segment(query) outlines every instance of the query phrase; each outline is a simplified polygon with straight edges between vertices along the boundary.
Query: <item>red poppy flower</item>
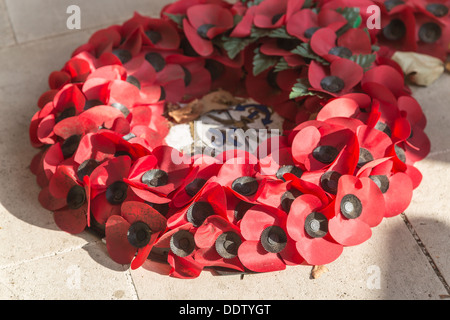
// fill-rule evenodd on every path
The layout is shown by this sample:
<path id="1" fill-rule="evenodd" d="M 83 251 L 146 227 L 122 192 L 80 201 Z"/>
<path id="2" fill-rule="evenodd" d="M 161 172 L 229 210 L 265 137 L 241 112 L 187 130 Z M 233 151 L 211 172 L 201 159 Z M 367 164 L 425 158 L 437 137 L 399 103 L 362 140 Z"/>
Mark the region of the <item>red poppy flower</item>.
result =
<path id="1" fill-rule="evenodd" d="M 172 201 L 173 206 L 179 208 L 193 201 L 196 196 L 201 192 L 208 182 L 210 180 L 215 177 L 220 169 L 221 165 L 220 160 L 204 155 L 202 155 L 193 159 L 193 169 L 189 175 L 184 179 L 183 184 L 173 196 Z"/>
<path id="2" fill-rule="evenodd" d="M 295 242 L 297 251 L 307 264 L 312 265 L 324 265 L 333 262 L 340 256 L 343 251 L 343 246 L 335 241 L 330 235 L 328 229 L 328 224 L 334 213 L 334 204 L 323 203 L 320 199 L 313 195 L 309 194 L 304 194 L 295 199 L 292 204 L 287 220 L 287 224 L 286 228 L 289 235 Z"/>
<path id="3" fill-rule="evenodd" d="M 287 215 L 285 212 L 269 206 L 260 205 L 256 205 L 246 212 L 240 223 L 241 233 L 245 241 L 240 246 L 238 250 L 238 256 L 242 264 L 248 269 L 255 272 L 267 272 L 283 270 L 286 268 L 286 264 L 299 264 L 304 262 L 295 249 L 295 243 L 286 232 L 286 225 Z"/>
<path id="4" fill-rule="evenodd" d="M 304 0 L 295 1 L 289 0 L 266 0 L 257 5 L 255 10 L 254 17 L 253 21 L 255 26 L 260 28 L 267 29 L 271 29 L 278 28 L 286 24 L 286 22 L 294 13 L 299 11 L 302 7 L 304 3 Z"/>
<path id="5" fill-rule="evenodd" d="M 212 78 L 211 74 L 205 67 L 205 60 L 202 58 L 192 57 L 188 57 L 183 55 L 177 54 L 170 55 L 166 59 L 167 63 L 172 64 L 176 64 L 180 65 L 183 70 L 184 74 L 184 96 L 182 101 L 189 101 L 195 98 L 200 98 L 209 92 L 212 84 Z"/>
<path id="6" fill-rule="evenodd" d="M 213 181 L 207 183 L 203 189 L 183 208 L 171 216 L 168 220 L 168 224 L 169 228 L 175 228 L 186 223 L 190 223 L 195 227 L 199 227 L 205 220 L 208 216 L 215 215 L 221 216 L 226 219 L 227 213 L 226 195 L 224 190 L 221 185 Z"/>
<path id="7" fill-rule="evenodd" d="M 295 83 L 296 83 L 299 76 L 298 72 L 295 70 L 286 70 L 279 72 L 275 72 L 273 68 L 269 68 L 255 77 L 250 71 L 245 80 L 247 92 L 250 97 L 259 102 L 269 105 L 276 105 L 284 103 L 290 100 L 289 96 Z"/>
<path id="8" fill-rule="evenodd" d="M 411 162 L 417 162 L 425 158 L 429 154 L 431 147 L 431 143 L 429 138 L 425 131 L 427 120 L 418 102 L 414 98 L 407 96 L 403 96 L 398 99 L 398 106 L 401 112 L 405 114 L 406 119 L 409 123 L 411 128 L 411 132 L 404 143 L 405 151 L 407 158 L 411 160 Z"/>
<path id="9" fill-rule="evenodd" d="M 175 191 L 183 184 L 184 180 L 190 173 L 192 169 L 191 164 L 187 157 L 172 147 L 166 146 L 159 146 L 153 150 L 151 155 L 142 157 L 135 162 L 132 167 L 129 174 L 125 180 L 136 194 L 144 200 L 153 203 L 166 203 L 170 202 L 169 195 Z"/>
<path id="10" fill-rule="evenodd" d="M 387 135 L 380 131 L 365 125 L 357 127 L 356 134 L 358 139 L 360 151 L 359 152 L 358 168 L 360 168 L 366 164 L 377 159 L 383 158 L 386 154 L 393 143 L 391 139 Z"/>
<path id="11" fill-rule="evenodd" d="M 187 18 L 183 20 L 183 26 L 185 34 L 191 45 L 198 54 L 202 56 L 208 56 L 212 54 L 214 50 L 213 44 L 211 40 L 217 36 L 225 32 L 233 27 L 233 15 L 229 10 L 215 4 L 207 4 L 203 5 L 196 5 L 188 8 L 186 12 Z"/>
<path id="12" fill-rule="evenodd" d="M 322 28 L 316 31 L 312 37 L 310 42 L 311 48 L 314 52 L 328 61 L 332 62 L 340 57 L 348 59 L 355 55 L 366 55 L 372 53 L 372 46 L 371 39 L 364 30 L 354 28 L 349 30 L 339 37 L 336 35 L 335 31 L 329 28 Z"/>
<path id="13" fill-rule="evenodd" d="M 80 182 L 72 166 L 68 165 L 60 165 L 51 178 L 48 188 L 48 196 L 46 200 L 54 202 L 51 206 L 53 206 L 55 222 L 61 230 L 65 231 L 72 234 L 78 234 L 85 230 L 88 224 L 90 213 L 90 185 L 88 179 L 85 179 Z M 55 207 L 56 203 L 60 204 Z"/>
<path id="14" fill-rule="evenodd" d="M 287 20 L 286 29 L 289 34 L 305 42 L 309 42 L 309 41 L 314 33 L 321 28 L 327 27 L 335 31 L 339 30 L 342 27 L 347 24 L 347 20 L 340 14 L 334 10 L 322 9 L 317 13 L 310 9 L 304 9 L 295 13 Z"/>
<path id="15" fill-rule="evenodd" d="M 371 229 L 379 224 L 382 220 L 385 214 L 384 196 L 373 180 L 364 177 L 360 178 L 346 174 L 339 179 L 337 193 L 335 201 L 335 216 L 329 220 L 328 229 L 331 236 L 339 243 L 345 246 L 353 246 L 363 243 L 371 237 Z"/>
<path id="16" fill-rule="evenodd" d="M 448 19 L 438 18 L 434 16 L 431 17 L 427 14 L 415 13 L 416 23 L 416 27 L 415 32 L 417 44 L 417 52 L 429 55 L 446 62 L 448 50 L 449 52 L 448 45 L 450 42 L 450 29 L 448 25 Z"/>
<path id="17" fill-rule="evenodd" d="M 393 217 L 402 213 L 407 209 L 411 202 L 413 194 L 413 184 L 411 178 L 406 174 L 402 172 L 393 172 L 393 161 L 388 158 L 382 158 L 369 163 L 361 168 L 357 175 L 359 177 L 367 177 L 374 181 L 380 189 L 383 194 L 385 206 L 385 217 Z"/>
<path id="18" fill-rule="evenodd" d="M 104 225 L 110 216 L 115 215 L 120 215 L 122 202 L 133 200 L 133 196 L 124 180 L 128 175 L 131 165 L 131 159 L 127 156 L 120 156 L 108 160 L 96 167 L 90 175 L 90 179 L 92 190 L 92 204 L 91 208 L 93 217 L 100 225 Z"/>
<path id="19" fill-rule="evenodd" d="M 258 175 L 258 164 L 250 159 L 256 159 L 252 157 L 239 156 L 235 158 L 226 158 L 227 160 L 223 164 L 217 174 L 217 178 L 214 180 L 232 192 L 235 196 L 244 201 L 252 203 L 255 203 L 263 189 L 266 179 Z"/>
<path id="20" fill-rule="evenodd" d="M 417 51 L 417 45 L 415 35 L 415 29 L 416 23 L 413 9 L 407 6 L 402 6 L 388 14 L 381 14 L 381 32 L 378 33 L 378 40 L 380 45 L 387 46 L 392 50 L 409 51 Z"/>
<path id="21" fill-rule="evenodd" d="M 405 95 L 405 82 L 403 73 L 399 73 L 396 69 L 388 65 L 380 65 L 376 66 L 365 73 L 361 83 L 363 85 L 367 83 L 376 83 L 384 86 L 388 89 L 397 97 Z"/>
<path id="22" fill-rule="evenodd" d="M 243 241 L 239 228 L 232 224 L 227 220 L 219 216 L 214 215 L 208 217 L 200 227 L 196 231 L 194 237 L 195 242 L 198 248 L 195 252 L 194 257 L 195 261 L 205 266 L 220 267 L 244 272 L 244 267 L 238 257 L 238 251 L 239 247 Z"/>
<path id="23" fill-rule="evenodd" d="M 128 78 L 140 91 L 143 104 L 154 103 L 165 100 L 172 102 L 178 102 L 184 97 L 185 77 L 183 68 L 178 64 L 168 62 L 167 58 L 178 52 L 174 51 L 150 49 L 142 52 L 126 65 L 128 70 Z"/>
<path id="24" fill-rule="evenodd" d="M 168 273 L 171 276 L 176 278 L 187 279 L 197 278 L 201 273 L 203 269 L 203 265 L 194 259 L 195 251 L 198 250 L 194 239 L 197 228 L 195 228 L 189 223 L 174 229 L 170 229 L 165 232 L 155 244 L 154 248 L 161 252 L 167 252 L 167 261 L 171 268 Z"/>
<path id="25" fill-rule="evenodd" d="M 362 67 L 356 63 L 350 60 L 342 58 L 335 59 L 328 68 L 314 61 L 311 61 L 308 74 L 308 78 L 313 90 L 326 93 L 332 96 L 339 96 L 350 92 L 353 88 L 359 84 L 363 77 L 364 72 Z"/>
<path id="26" fill-rule="evenodd" d="M 357 158 L 355 155 L 358 145 L 355 134 L 347 127 L 326 122 L 311 121 L 304 124 L 302 129 L 295 134 L 292 144 L 292 152 L 294 160 L 308 171 L 322 170 L 328 168 L 333 164 L 340 163 L 346 167 L 356 166 Z"/>
<path id="27" fill-rule="evenodd" d="M 158 212 L 150 206 L 142 202 L 130 201 L 126 201 L 121 206 L 120 215 L 116 215 L 110 216 L 106 222 L 105 232 L 106 236 L 106 244 L 109 255 L 116 262 L 120 264 L 131 264 L 133 270 L 139 268 L 146 260 L 154 244 L 160 235 L 166 228 L 166 219 Z"/>
<path id="28" fill-rule="evenodd" d="M 180 44 L 180 37 L 177 30 L 173 24 L 168 21 L 160 19 L 156 19 L 143 16 L 135 12 L 133 18 L 124 23 L 121 30 L 124 35 L 132 34 L 136 29 L 140 29 L 142 38 L 142 43 L 143 47 L 152 47 L 158 49 L 164 49 L 169 50 L 178 49 Z"/>

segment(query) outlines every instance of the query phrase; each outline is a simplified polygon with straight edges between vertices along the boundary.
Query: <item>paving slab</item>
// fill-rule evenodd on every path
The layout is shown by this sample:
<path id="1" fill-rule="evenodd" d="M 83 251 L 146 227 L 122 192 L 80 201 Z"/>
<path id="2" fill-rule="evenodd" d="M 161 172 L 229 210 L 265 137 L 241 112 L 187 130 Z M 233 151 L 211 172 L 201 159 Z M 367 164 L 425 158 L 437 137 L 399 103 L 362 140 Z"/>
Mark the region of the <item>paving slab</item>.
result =
<path id="1" fill-rule="evenodd" d="M 0 269 L 0 298 L 27 300 L 83 300 L 87 299 L 98 300 L 129 300 L 136 299 L 135 290 L 128 272 L 124 267 L 113 262 L 109 258 L 103 245 L 94 243 L 77 250 L 70 250 L 42 258 L 15 264 L 9 267 Z"/>
<path id="2" fill-rule="evenodd" d="M 71 6 L 78 6 L 80 14 L 80 26 L 82 30 L 105 25 L 110 24 L 120 23 L 132 17 L 135 10 L 144 15 L 157 16 L 164 5 L 173 2 L 170 0 L 160 0 L 156 1 L 140 0 L 130 0 L 126 1 L 110 0 L 97 0 L 93 1 L 87 0 L 5 0 L 12 25 L 18 42 L 20 43 L 49 37 L 70 32 L 70 30 L 67 25 L 68 20 L 70 21 L 75 11 L 67 10 Z"/>
<path id="3" fill-rule="evenodd" d="M 7 12 L 6 7 L 4 0 L 0 0 L 0 48 L 12 45 L 16 43 L 16 40 L 15 40 L 13 31 L 11 26 L 9 17 Z"/>

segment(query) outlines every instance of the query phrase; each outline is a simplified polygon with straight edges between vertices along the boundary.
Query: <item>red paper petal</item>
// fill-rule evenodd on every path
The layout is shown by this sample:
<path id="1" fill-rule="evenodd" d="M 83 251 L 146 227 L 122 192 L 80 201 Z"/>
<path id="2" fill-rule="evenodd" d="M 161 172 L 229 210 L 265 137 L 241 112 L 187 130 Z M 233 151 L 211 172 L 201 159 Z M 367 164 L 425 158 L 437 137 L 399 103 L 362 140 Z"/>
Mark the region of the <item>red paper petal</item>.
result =
<path id="1" fill-rule="evenodd" d="M 87 205 L 75 210 L 69 209 L 64 209 L 58 210 L 54 212 L 54 218 L 55 222 L 60 229 L 71 234 L 78 234 L 84 231 L 87 225 L 86 221 Z"/>
<path id="2" fill-rule="evenodd" d="M 286 270 L 286 264 L 282 261 L 278 255 L 279 254 L 269 253 L 265 251 L 260 241 L 244 241 L 240 246 L 238 250 L 238 255 L 240 260 L 245 267 L 250 270 L 256 272 L 268 272 Z"/>
<path id="3" fill-rule="evenodd" d="M 134 257 L 136 252 L 136 248 L 131 245 L 127 239 L 127 235 L 130 224 L 122 217 L 118 215 L 114 215 L 109 218 L 106 223 L 105 231 L 106 237 L 106 244 L 108 252 L 112 260 L 120 264 L 130 264 Z"/>

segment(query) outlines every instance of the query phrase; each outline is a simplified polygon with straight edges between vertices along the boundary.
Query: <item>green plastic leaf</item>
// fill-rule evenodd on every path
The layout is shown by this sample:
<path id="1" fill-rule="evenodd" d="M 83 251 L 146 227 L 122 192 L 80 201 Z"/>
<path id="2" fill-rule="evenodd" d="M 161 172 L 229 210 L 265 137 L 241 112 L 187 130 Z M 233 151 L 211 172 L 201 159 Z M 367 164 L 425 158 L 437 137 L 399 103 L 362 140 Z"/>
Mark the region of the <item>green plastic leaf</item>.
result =
<path id="1" fill-rule="evenodd" d="M 183 25 L 183 21 L 186 17 L 186 15 L 180 14 L 176 14 L 164 13 L 164 14 L 178 25 L 181 26 Z"/>
<path id="2" fill-rule="evenodd" d="M 376 59 L 376 55 L 375 54 L 371 54 L 365 55 L 359 54 L 361 55 L 355 55 L 350 58 L 350 59 L 358 64 L 363 68 L 365 72 L 369 70 Z"/>
<path id="3" fill-rule="evenodd" d="M 258 47 L 254 52 L 255 53 L 253 63 L 253 74 L 256 76 L 260 74 L 271 67 L 272 67 L 277 64 L 278 60 L 278 58 L 276 57 L 264 55 L 260 51 Z"/>
<path id="4" fill-rule="evenodd" d="M 298 79 L 296 84 L 294 85 L 290 94 L 290 99 L 293 99 L 305 96 L 312 96 L 317 95 L 313 92 L 309 91 L 310 86 L 307 79 L 301 78 L 299 79 Z"/>
<path id="5" fill-rule="evenodd" d="M 343 15 L 346 20 L 347 20 L 347 24 L 337 31 L 336 33 L 338 37 L 345 33 L 347 31 L 352 28 L 358 28 L 360 27 L 362 22 L 362 18 L 360 14 L 360 9 L 358 8 L 354 8 L 348 7 L 343 9 L 341 8 L 337 9 L 336 11 L 342 15 Z"/>
<path id="6" fill-rule="evenodd" d="M 313 52 L 309 44 L 307 43 L 302 43 L 293 50 L 291 52 L 295 54 L 299 55 L 305 58 L 314 60 L 324 65 L 329 65 L 329 62 Z"/>

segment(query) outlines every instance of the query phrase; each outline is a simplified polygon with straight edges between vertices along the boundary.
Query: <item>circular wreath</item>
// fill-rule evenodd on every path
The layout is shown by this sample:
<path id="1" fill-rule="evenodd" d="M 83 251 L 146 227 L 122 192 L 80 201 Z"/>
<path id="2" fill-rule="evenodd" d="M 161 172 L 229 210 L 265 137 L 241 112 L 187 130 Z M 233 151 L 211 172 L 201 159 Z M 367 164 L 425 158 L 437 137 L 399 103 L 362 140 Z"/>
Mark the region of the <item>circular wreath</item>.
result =
<path id="1" fill-rule="evenodd" d="M 426 117 L 405 82 L 407 76 L 391 56 L 397 51 L 411 51 L 432 55 L 442 60 L 446 58 L 450 36 L 448 1 L 262 0 L 242 0 L 234 4 L 219 0 L 180 0 L 163 8 L 160 19 L 135 14 L 129 21 L 95 32 L 87 43 L 77 48 L 62 69 L 49 74 L 49 89 L 38 100 L 39 110 L 31 120 L 30 137 L 33 146 L 40 149 L 30 165 L 41 189 L 39 200 L 43 207 L 53 212 L 55 222 L 60 229 L 74 235 L 90 229 L 104 238 L 111 260 L 137 269 L 147 262 L 148 268 L 177 278 L 195 278 L 204 270 L 243 272 L 267 272 L 286 269 L 286 265 L 324 265 L 336 260 L 347 246 L 359 245 L 371 237 L 371 230 L 387 218 L 401 214 L 410 204 L 413 191 L 421 182 L 421 174 L 413 165 L 429 154 L 430 142 L 425 133 Z M 172 119 L 168 115 L 168 106 L 182 106 L 219 89 L 270 106 L 284 118 L 283 135 L 262 142 L 261 148 L 277 144 L 277 149 L 263 157 L 246 151 L 230 150 L 215 156 L 184 154 L 165 143 Z M 367 29 L 371 5 L 379 5 L 382 29 Z"/>

